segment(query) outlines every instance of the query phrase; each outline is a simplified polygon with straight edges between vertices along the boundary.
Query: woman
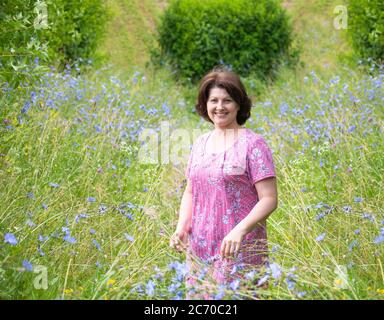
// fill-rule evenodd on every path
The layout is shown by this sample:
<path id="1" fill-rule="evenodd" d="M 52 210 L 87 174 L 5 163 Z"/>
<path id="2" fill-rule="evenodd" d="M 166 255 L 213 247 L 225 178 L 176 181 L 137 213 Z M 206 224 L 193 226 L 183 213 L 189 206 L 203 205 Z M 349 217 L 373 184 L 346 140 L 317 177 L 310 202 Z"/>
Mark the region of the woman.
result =
<path id="1" fill-rule="evenodd" d="M 210 299 L 209 294 L 196 295 L 197 288 L 208 292 L 208 287 L 203 288 L 199 280 L 209 279 L 218 284 L 227 284 L 238 276 L 238 270 L 253 269 L 267 265 L 266 219 L 277 207 L 277 193 L 275 169 L 271 152 L 262 136 L 243 126 L 250 116 L 251 102 L 238 75 L 223 68 L 215 68 L 200 81 L 196 110 L 199 115 L 214 125 L 214 129 L 198 137 L 193 145 L 186 170 L 187 186 L 182 198 L 177 228 L 170 240 L 170 245 L 178 251 L 187 250 L 187 264 L 190 272 L 187 278 L 187 299 L 196 298 Z"/>

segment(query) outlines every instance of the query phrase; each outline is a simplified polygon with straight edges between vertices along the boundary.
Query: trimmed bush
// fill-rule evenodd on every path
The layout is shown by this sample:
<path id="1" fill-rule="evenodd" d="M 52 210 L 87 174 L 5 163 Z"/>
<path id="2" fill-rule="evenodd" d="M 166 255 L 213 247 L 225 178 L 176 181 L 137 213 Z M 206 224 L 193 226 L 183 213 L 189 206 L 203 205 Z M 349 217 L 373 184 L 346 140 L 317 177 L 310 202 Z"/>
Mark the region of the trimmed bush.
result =
<path id="1" fill-rule="evenodd" d="M 172 0 L 160 19 L 160 23 L 158 27 L 158 35 L 159 49 L 152 51 L 152 58 L 155 63 L 169 63 L 179 78 L 187 78 L 193 82 L 199 79 L 215 65 L 223 64 L 244 76 L 253 74 L 262 79 L 273 78 L 282 60 L 291 64 L 298 52 L 289 54 L 292 38 L 292 28 L 288 17 L 278 1 L 271 0 Z"/>
<path id="2" fill-rule="evenodd" d="M 384 63 L 384 2 L 381 0 L 348 0 L 348 34 L 355 51 L 364 59 L 370 58 L 379 63 Z"/>

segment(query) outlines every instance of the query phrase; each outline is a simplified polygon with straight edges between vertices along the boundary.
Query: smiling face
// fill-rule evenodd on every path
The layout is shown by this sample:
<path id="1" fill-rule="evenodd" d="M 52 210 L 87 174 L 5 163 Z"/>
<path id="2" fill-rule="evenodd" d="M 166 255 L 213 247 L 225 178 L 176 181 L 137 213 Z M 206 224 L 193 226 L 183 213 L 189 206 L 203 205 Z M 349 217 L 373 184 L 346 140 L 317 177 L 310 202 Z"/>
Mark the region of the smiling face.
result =
<path id="1" fill-rule="evenodd" d="M 239 126 L 236 119 L 237 113 L 240 108 L 233 98 L 230 96 L 226 90 L 222 88 L 215 87 L 210 90 L 208 99 L 207 104 L 207 109 L 208 115 L 215 125 L 215 127 L 224 128 L 235 128 Z"/>

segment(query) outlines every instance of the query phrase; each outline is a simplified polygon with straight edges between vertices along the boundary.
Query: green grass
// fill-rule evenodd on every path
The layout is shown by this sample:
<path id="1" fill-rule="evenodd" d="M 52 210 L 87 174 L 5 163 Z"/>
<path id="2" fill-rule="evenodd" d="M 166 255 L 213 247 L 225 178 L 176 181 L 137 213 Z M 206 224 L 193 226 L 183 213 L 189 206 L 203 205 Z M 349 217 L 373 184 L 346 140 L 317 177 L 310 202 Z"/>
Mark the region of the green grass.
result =
<path id="1" fill-rule="evenodd" d="M 135 32 L 111 32 L 112 37 L 104 48 L 116 48 L 110 59 L 116 64 L 78 76 L 52 73 L 45 76 L 42 83 L 19 92 L 11 91 L 0 96 L 0 182 L 0 299 L 164 299 L 186 294 L 184 284 L 177 279 L 178 267 L 170 268 L 169 263 L 184 262 L 184 256 L 171 251 L 168 246 L 169 238 L 175 227 L 182 194 L 185 187 L 184 171 L 186 163 L 160 165 L 143 164 L 136 160 L 140 145 L 135 138 L 141 129 L 159 127 L 162 121 L 169 121 L 172 129 L 210 129 L 192 111 L 197 88 L 183 87 L 173 81 L 171 72 L 166 69 L 154 72 L 151 68 L 144 69 L 140 48 L 146 40 L 140 38 L 139 26 L 134 26 Z M 265 137 L 273 151 L 278 183 L 279 207 L 268 219 L 268 234 L 271 262 L 276 263 L 282 272 L 279 278 L 270 280 L 267 289 L 224 289 L 223 298 L 248 298 L 256 290 L 261 299 L 382 299 L 384 290 L 383 243 L 375 243 L 384 226 L 382 169 L 384 165 L 383 116 L 383 75 L 367 76 L 352 60 L 350 50 L 338 30 L 331 30 L 325 22 L 330 21 L 333 4 L 329 1 L 296 1 L 287 7 L 293 17 L 299 40 L 303 45 L 302 60 L 306 63 L 295 71 L 283 68 L 275 84 L 262 85 L 256 79 L 244 79 L 255 106 L 247 126 Z M 111 30 L 118 30 L 132 14 L 134 24 L 144 24 L 143 8 L 135 1 L 110 1 L 122 23 L 111 21 Z M 42 266 L 47 269 L 48 287 L 40 290 L 36 279 L 40 274 L 23 269 L 24 258 L 35 267 Z M 33 91 L 36 95 L 30 109 L 18 120 L 21 110 Z M 14 246 L 3 241 L 7 233 L 13 233 L 19 242 Z M 77 243 L 62 240 L 68 231 Z M 155 285 L 154 295 L 146 290 L 149 282 Z M 163 102 L 170 108 L 169 116 L 163 109 Z M 89 202 L 87 197 L 94 197 L 96 202 Z M 175 290 L 168 290 L 171 284 L 177 286 Z M 323 240 L 315 240 L 325 232 Z"/>
<path id="2" fill-rule="evenodd" d="M 156 45 L 155 36 L 156 25 L 158 18 L 166 3 L 150 0 L 139 1 L 137 0 L 108 0 L 107 3 L 112 18 L 108 24 L 107 31 L 105 39 L 97 51 L 107 57 L 118 69 L 123 70 L 129 73 L 134 67 L 144 67 L 149 60 L 149 49 Z"/>

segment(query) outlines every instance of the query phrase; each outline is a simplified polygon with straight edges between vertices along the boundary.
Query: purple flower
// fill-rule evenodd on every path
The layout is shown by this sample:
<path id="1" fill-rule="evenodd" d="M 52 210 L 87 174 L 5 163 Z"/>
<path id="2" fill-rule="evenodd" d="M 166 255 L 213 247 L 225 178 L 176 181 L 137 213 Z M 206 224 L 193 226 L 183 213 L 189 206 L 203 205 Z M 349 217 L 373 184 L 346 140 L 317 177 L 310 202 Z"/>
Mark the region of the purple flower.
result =
<path id="1" fill-rule="evenodd" d="M 238 279 L 233 280 L 229 285 L 229 288 L 234 291 L 235 291 L 239 288 L 240 282 L 240 280 Z"/>
<path id="2" fill-rule="evenodd" d="M 98 244 L 97 240 L 93 239 L 92 241 L 96 248 L 100 251 L 101 251 L 101 247 L 99 243 Z"/>
<path id="3" fill-rule="evenodd" d="M 38 251 L 41 256 L 45 256 L 45 254 L 40 247 L 39 245 L 38 247 Z"/>
<path id="4" fill-rule="evenodd" d="M 146 294 L 149 296 L 153 296 L 155 292 L 155 285 L 150 279 L 146 285 Z"/>
<path id="5" fill-rule="evenodd" d="M 50 182 L 49 185 L 50 186 L 54 188 L 56 188 L 60 187 L 60 185 L 56 183 Z"/>
<path id="6" fill-rule="evenodd" d="M 257 284 L 257 286 L 261 286 L 263 284 L 269 279 L 269 275 L 267 274 L 260 279 L 259 280 Z"/>
<path id="7" fill-rule="evenodd" d="M 34 227 L 37 225 L 30 219 L 29 218 L 26 222 L 26 224 L 30 227 Z"/>
<path id="8" fill-rule="evenodd" d="M 281 277 L 282 273 L 281 268 L 277 265 L 279 264 L 273 263 L 270 266 L 270 268 L 272 273 L 272 277 L 275 279 L 279 279 Z"/>
<path id="9" fill-rule="evenodd" d="M 377 244 L 378 244 L 384 241 L 384 235 L 379 235 L 379 236 L 375 238 L 374 243 Z"/>
<path id="10" fill-rule="evenodd" d="M 129 233 L 124 233 L 125 238 L 129 241 L 133 242 L 134 241 L 134 237 L 128 234 Z"/>
<path id="11" fill-rule="evenodd" d="M 381 228 L 381 231 L 379 236 L 375 238 L 374 243 L 377 244 L 378 244 L 384 241 L 384 228 Z"/>
<path id="12" fill-rule="evenodd" d="M 295 288 L 295 284 L 296 284 L 294 280 L 291 278 L 287 277 L 285 280 L 287 284 L 288 288 L 288 290 L 293 290 Z"/>
<path id="13" fill-rule="evenodd" d="M 352 241 L 349 245 L 349 251 L 352 251 L 354 247 L 356 247 L 358 245 L 358 241 L 356 239 Z"/>
<path id="14" fill-rule="evenodd" d="M 167 287 L 169 293 L 173 293 L 179 288 L 181 284 L 179 283 L 172 283 L 169 287 L 168 285 L 168 289 Z"/>
<path id="15" fill-rule="evenodd" d="M 14 234 L 10 233 L 6 233 L 5 235 L 4 242 L 9 244 L 11 245 L 15 245 L 19 242 L 18 241 Z"/>
<path id="16" fill-rule="evenodd" d="M 31 199 L 35 199 L 35 197 L 34 193 L 30 192 L 28 192 L 27 195 L 27 197 Z"/>
<path id="17" fill-rule="evenodd" d="M 352 209 L 351 206 L 347 205 L 348 206 L 343 206 L 343 208 L 342 208 L 344 212 L 349 213 L 351 213 Z"/>
<path id="18" fill-rule="evenodd" d="M 22 263 L 23 267 L 28 271 L 32 272 L 33 271 L 33 267 L 31 263 L 28 260 L 24 259 Z"/>
<path id="19" fill-rule="evenodd" d="M 364 200 L 360 197 L 355 197 L 354 200 L 355 202 L 359 203 L 363 201 Z"/>
<path id="20" fill-rule="evenodd" d="M 41 205 L 44 210 L 45 210 L 49 207 L 44 203 L 41 204 L 43 205 Z"/>
<path id="21" fill-rule="evenodd" d="M 326 235 L 326 233 L 324 233 L 320 234 L 317 238 L 316 236 L 316 241 L 319 242 L 323 241 Z"/>
<path id="22" fill-rule="evenodd" d="M 73 237 L 71 237 L 68 233 L 67 235 L 63 237 L 63 240 L 72 244 L 76 243 L 76 239 Z"/>
<path id="23" fill-rule="evenodd" d="M 96 199 L 93 197 L 88 197 L 87 200 L 89 202 L 96 202 Z"/>

